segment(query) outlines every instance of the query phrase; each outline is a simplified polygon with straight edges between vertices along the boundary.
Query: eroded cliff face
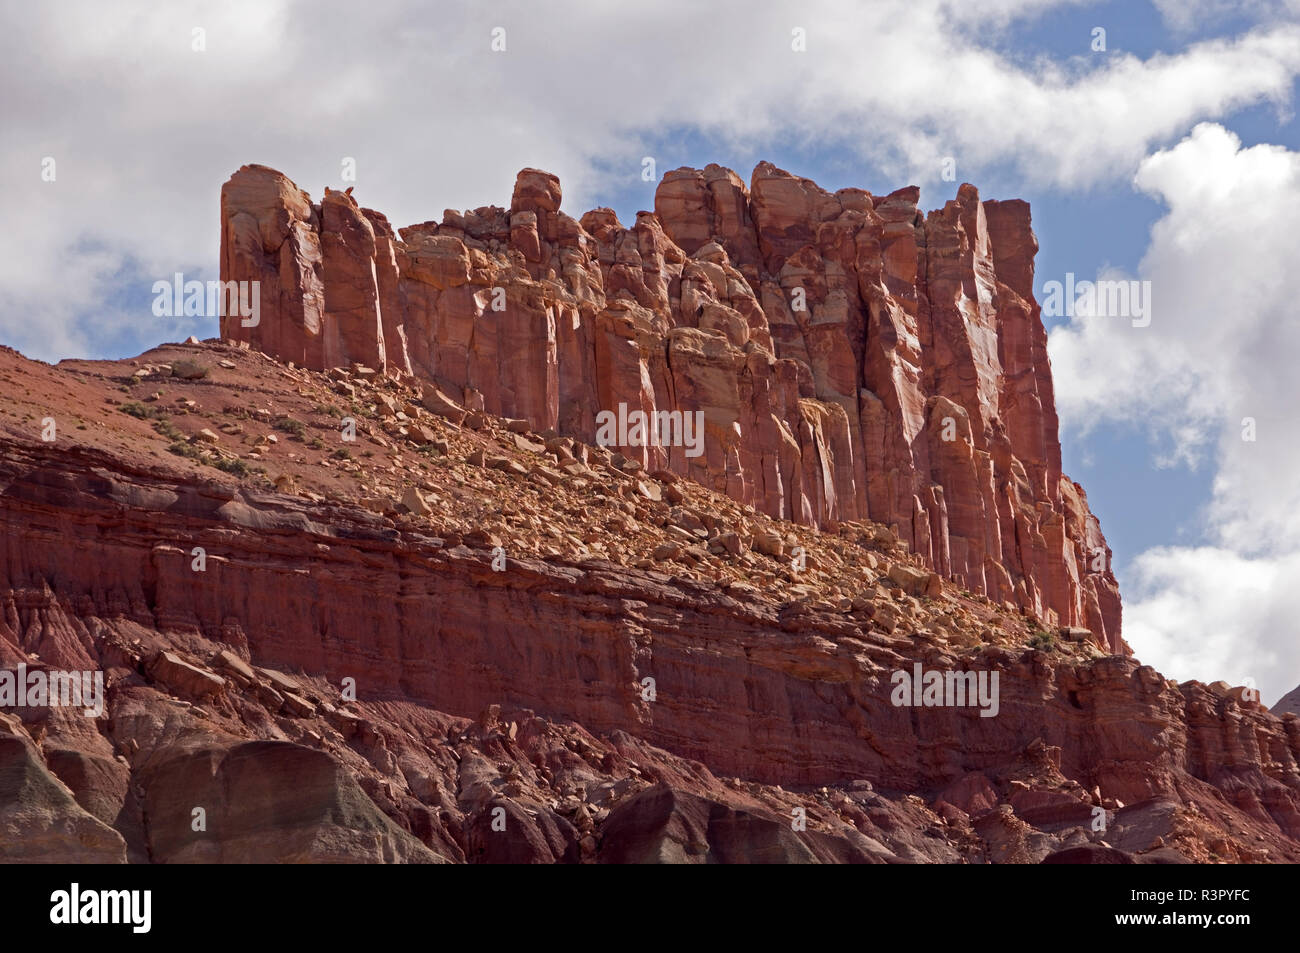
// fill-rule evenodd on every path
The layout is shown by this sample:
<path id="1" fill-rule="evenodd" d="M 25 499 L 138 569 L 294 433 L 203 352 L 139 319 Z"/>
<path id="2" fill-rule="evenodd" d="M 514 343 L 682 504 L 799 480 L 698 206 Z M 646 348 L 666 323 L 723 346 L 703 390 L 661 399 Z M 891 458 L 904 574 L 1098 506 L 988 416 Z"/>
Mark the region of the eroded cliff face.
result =
<path id="1" fill-rule="evenodd" d="M 914 186 L 880 197 L 853 188 L 832 193 L 765 163 L 755 169 L 748 189 L 735 173 L 717 166 L 671 171 L 658 187 L 654 208 L 625 228 L 608 208 L 575 219 L 561 211 L 560 182 L 533 168 L 519 173 L 509 209 L 489 207 L 394 231 L 382 214 L 360 207 L 349 193 L 328 191 L 318 205 L 279 172 L 255 164 L 241 168 L 222 189 L 221 279 L 261 282 L 259 323 L 246 328 L 238 316 L 222 319 L 222 335 L 310 369 L 363 365 L 394 375 L 410 374 L 467 406 L 594 443 L 600 410 L 703 412 L 705 439 L 698 457 L 681 446 L 616 446 L 650 470 L 671 470 L 775 518 L 832 530 L 838 522 L 869 519 L 886 525 L 932 568 L 961 587 L 1062 625 L 1087 627 L 1101 646 L 1123 653 L 1119 595 L 1106 544 L 1082 488 L 1063 475 L 1045 333 L 1032 291 L 1035 239 L 1026 202 L 983 201 L 969 184 L 941 209 L 922 215 Z"/>
<path id="2" fill-rule="evenodd" d="M 1246 688 L 1171 682 L 1131 657 L 1106 653 L 1082 630 L 1044 631 L 1038 621 L 946 583 L 884 525 L 844 520 L 831 532 L 778 520 L 673 473 L 515 421 L 420 405 L 422 383 L 360 368 L 324 373 L 286 366 L 244 345 L 196 342 L 161 347 L 135 361 L 37 364 L 0 348 L 0 376 L 10 398 L 0 406 L 0 670 L 102 672 L 103 712 L 0 701 L 0 859 L 124 861 L 943 862 L 1300 860 L 1300 717 L 1269 713 Z M 996 706 L 895 704 L 895 672 L 997 674 Z M 357 440 L 343 442 L 338 417 L 354 416 Z M 206 830 L 193 828 L 194 808 L 205 808 Z"/>

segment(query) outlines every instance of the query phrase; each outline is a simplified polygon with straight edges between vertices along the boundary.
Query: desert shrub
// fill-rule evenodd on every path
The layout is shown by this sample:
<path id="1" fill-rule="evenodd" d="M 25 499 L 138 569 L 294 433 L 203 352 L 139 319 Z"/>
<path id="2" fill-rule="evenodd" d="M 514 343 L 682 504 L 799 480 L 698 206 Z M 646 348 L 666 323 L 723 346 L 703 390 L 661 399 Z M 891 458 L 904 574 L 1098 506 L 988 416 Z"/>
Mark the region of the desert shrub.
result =
<path id="1" fill-rule="evenodd" d="M 288 433 L 300 439 L 306 430 L 306 426 L 303 422 L 290 417 L 282 417 L 274 422 L 273 427 L 278 430 Z"/>
<path id="2" fill-rule="evenodd" d="M 168 447 L 168 451 L 172 454 L 190 459 L 201 460 L 202 458 L 201 452 L 194 446 L 183 441 L 175 441 Z"/>
<path id="3" fill-rule="evenodd" d="M 134 401 L 129 401 L 118 406 L 118 410 L 123 413 L 142 420 L 158 418 L 164 415 L 162 410 L 157 407 L 153 407 Z"/>
<path id="4" fill-rule="evenodd" d="M 179 359 L 171 362 L 171 368 L 172 376 L 184 380 L 195 380 L 207 377 L 210 371 L 209 367 L 191 359 Z"/>
<path id="5" fill-rule="evenodd" d="M 249 475 L 252 471 L 248 464 L 242 459 L 235 458 L 231 459 L 220 457 L 212 464 L 217 468 L 225 472 L 233 474 L 242 477 Z"/>
<path id="6" fill-rule="evenodd" d="M 183 432 L 164 419 L 157 421 L 154 425 L 154 430 L 162 436 L 172 441 L 181 442 L 185 442 L 185 436 Z"/>
<path id="7" fill-rule="evenodd" d="M 1035 627 L 1031 632 L 1030 637 L 1030 646 L 1035 649 L 1045 651 L 1051 651 L 1055 644 L 1055 636 L 1050 632 Z"/>

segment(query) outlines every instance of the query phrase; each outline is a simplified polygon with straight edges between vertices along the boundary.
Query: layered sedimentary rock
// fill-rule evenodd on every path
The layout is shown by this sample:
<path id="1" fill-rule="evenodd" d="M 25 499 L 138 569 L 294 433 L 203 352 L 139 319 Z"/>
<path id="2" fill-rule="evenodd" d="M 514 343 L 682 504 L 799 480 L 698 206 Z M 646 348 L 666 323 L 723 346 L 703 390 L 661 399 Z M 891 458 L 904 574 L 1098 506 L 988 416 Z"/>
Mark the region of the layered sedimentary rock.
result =
<path id="1" fill-rule="evenodd" d="M 590 559 L 582 564 L 517 557 L 497 573 L 488 548 L 455 545 L 359 509 L 142 472 L 99 455 L 8 449 L 3 462 L 0 652 L 4 662 L 106 672 L 106 718 L 92 722 L 78 711 L 26 709 L 0 728 L 0 784 L 9 858 L 183 861 L 689 861 L 693 860 L 1035 861 L 1059 849 L 1087 844 L 1098 807 L 1107 818 L 1106 842 L 1135 852 L 1174 843 L 1183 859 L 1300 860 L 1300 719 L 1278 719 L 1226 685 L 1174 684 L 1132 658 L 1066 655 L 980 642 L 978 622 L 937 602 L 892 631 L 879 605 L 866 618 Z M 1000 673 L 1000 698 L 993 718 L 974 708 L 910 708 L 893 705 L 890 674 L 916 666 Z M 463 717 L 496 705 L 519 712 L 467 729 Z M 793 806 L 812 812 L 808 833 L 789 826 Z M 208 831 L 190 827 L 194 806 L 206 808 Z M 348 679 L 360 690 L 360 705 L 341 700 Z M 193 547 L 209 553 L 206 571 L 193 570 Z M 494 809 L 507 811 L 502 837 L 491 827 Z"/>
<path id="2" fill-rule="evenodd" d="M 126 361 L 41 365 L 0 349 L 0 378 L 15 385 L 0 412 L 0 669 L 102 673 L 102 712 L 0 697 L 0 856 L 14 860 L 703 862 L 728 861 L 1300 861 L 1300 717 L 1265 712 L 1249 687 L 1169 681 L 1131 657 L 1104 653 L 1082 629 L 1043 630 L 1040 622 L 944 583 L 882 525 L 845 520 L 832 533 L 769 518 L 717 492 L 576 440 L 530 432 L 526 422 L 420 407 L 418 384 L 360 368 L 324 373 L 289 367 L 246 347 L 187 341 Z M 916 665 L 947 675 L 999 676 L 993 704 L 899 705 L 893 682 Z M 357 440 L 344 442 L 337 416 L 354 414 Z M 41 440 L 47 417 L 58 425 L 56 440 Z"/>
<path id="3" fill-rule="evenodd" d="M 658 187 L 654 209 L 626 228 L 608 208 L 574 218 L 562 212 L 558 179 L 533 168 L 519 173 L 509 208 L 482 208 L 394 231 L 382 214 L 360 207 L 349 193 L 329 191 L 318 205 L 279 172 L 257 165 L 242 167 L 222 189 L 222 280 L 261 282 L 261 320 L 247 328 L 238 316 L 223 319 L 222 334 L 314 370 L 359 363 L 394 375 L 411 374 L 466 406 L 594 442 L 599 411 L 702 412 L 705 437 L 699 456 L 682 446 L 620 445 L 617 449 L 651 469 L 669 469 L 777 518 L 828 529 L 841 521 L 867 519 L 888 525 L 930 566 L 958 585 L 1063 625 L 1087 627 L 1100 645 L 1122 653 L 1119 597 L 1104 538 L 1081 488 L 1063 475 L 1045 333 L 1032 291 L 1035 240 L 1026 203 L 983 201 L 969 184 L 941 209 L 922 215 L 914 186 L 881 197 L 853 188 L 831 193 L 763 162 L 748 185 L 720 166 L 670 172 Z"/>

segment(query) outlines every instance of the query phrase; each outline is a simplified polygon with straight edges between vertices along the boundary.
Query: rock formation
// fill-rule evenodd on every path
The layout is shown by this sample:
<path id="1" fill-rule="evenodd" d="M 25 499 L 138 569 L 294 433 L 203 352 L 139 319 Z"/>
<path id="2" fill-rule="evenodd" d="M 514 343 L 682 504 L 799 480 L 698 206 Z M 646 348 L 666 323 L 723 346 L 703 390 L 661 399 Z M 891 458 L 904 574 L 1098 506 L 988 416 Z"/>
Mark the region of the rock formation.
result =
<path id="1" fill-rule="evenodd" d="M 223 340 L 162 346 L 134 360 L 43 365 L 0 350 L 0 567 L 0 672 L 102 674 L 102 712 L 0 695 L 0 859 L 28 862 L 1147 863 L 1300 861 L 1300 717 L 1226 682 L 1172 682 L 1136 659 L 1122 639 L 1109 553 L 1081 488 L 1063 477 L 1045 335 L 1032 294 L 1034 240 L 1025 203 L 984 201 L 967 185 L 941 211 L 920 215 L 917 190 L 830 193 L 764 163 L 748 186 L 720 167 L 672 172 L 630 230 L 606 208 L 567 217 L 556 178 L 532 169 L 519 174 L 510 209 L 484 208 L 397 231 L 342 191 L 316 203 L 273 169 L 246 165 L 222 189 L 222 280 L 259 282 L 259 315 L 223 318 Z M 703 415 L 703 447 L 600 440 L 599 411 Z M 997 684 L 992 698 L 937 704 L 900 702 L 899 675 Z"/>
<path id="2" fill-rule="evenodd" d="M 608 208 L 575 219 L 561 211 L 561 185 L 553 175 L 527 168 L 517 178 L 509 209 L 489 206 L 398 230 L 347 193 L 328 190 L 318 205 L 279 172 L 255 164 L 241 168 L 221 190 L 221 279 L 260 282 L 260 320 L 247 328 L 238 316 L 223 318 L 222 334 L 315 371 L 357 364 L 424 382 L 430 402 L 511 418 L 592 444 L 600 411 L 701 412 L 706 430 L 702 455 L 628 438 L 613 448 L 648 469 L 675 472 L 775 518 L 832 531 L 840 521 L 868 520 L 885 525 L 930 567 L 962 588 L 1031 613 L 1049 624 L 1086 628 L 1101 647 L 1127 653 L 1120 631 L 1120 601 L 1107 546 L 1082 489 L 1063 475 L 1045 331 L 1032 292 L 1035 239 L 1026 202 L 983 201 L 969 184 L 941 209 L 922 215 L 915 186 L 880 197 L 855 188 L 832 193 L 763 162 L 748 186 L 719 166 L 671 171 L 658 186 L 654 209 L 626 228 Z"/>
<path id="3" fill-rule="evenodd" d="M 1053 627 L 945 581 L 884 524 L 846 519 L 825 530 L 769 517 L 751 505 L 625 454 L 434 398 L 428 383 L 359 366 L 321 372 L 285 365 L 244 345 L 199 341 L 161 347 L 132 361 L 35 363 L 0 348 L 0 374 L 10 398 L 0 405 L 0 671 L 100 671 L 107 691 L 101 718 L 62 706 L 0 704 L 0 859 L 29 861 L 682 862 L 1300 862 L 1300 717 L 1267 712 L 1247 687 L 1170 681 L 1128 655 L 1107 653 L 1080 627 Z M 894 704 L 894 673 L 926 670 L 999 675 L 998 711 Z"/>

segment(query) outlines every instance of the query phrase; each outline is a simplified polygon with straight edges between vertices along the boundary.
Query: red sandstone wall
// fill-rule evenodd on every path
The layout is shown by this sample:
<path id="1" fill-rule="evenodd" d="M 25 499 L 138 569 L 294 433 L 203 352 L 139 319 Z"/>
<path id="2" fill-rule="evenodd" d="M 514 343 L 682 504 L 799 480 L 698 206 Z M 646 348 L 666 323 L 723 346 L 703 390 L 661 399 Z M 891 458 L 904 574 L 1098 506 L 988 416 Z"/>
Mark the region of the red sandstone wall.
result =
<path id="1" fill-rule="evenodd" d="M 881 197 L 851 188 L 832 194 L 763 162 L 747 188 L 735 173 L 717 166 L 671 171 L 657 189 L 655 207 L 626 229 L 609 209 L 592 210 L 579 221 L 561 212 L 558 179 L 533 168 L 519 173 L 509 209 L 483 208 L 394 232 L 384 217 L 331 190 L 317 206 L 282 174 L 262 166 L 243 166 L 222 189 L 221 279 L 262 281 L 260 323 L 246 329 L 237 317 L 223 319 L 222 335 L 314 369 L 358 363 L 417 376 L 482 409 L 593 442 L 601 409 L 702 411 L 706 430 L 703 455 L 690 459 L 681 448 L 621 447 L 651 468 L 666 467 L 775 516 L 814 526 L 865 518 L 894 526 L 901 539 L 957 584 L 1066 625 L 1088 626 L 1112 651 L 1127 652 L 1120 635 L 1120 600 L 1106 545 L 1081 489 L 1063 476 L 1046 336 L 1032 292 L 1035 239 L 1026 202 L 984 202 L 969 184 L 941 209 L 922 215 L 915 186 Z"/>

